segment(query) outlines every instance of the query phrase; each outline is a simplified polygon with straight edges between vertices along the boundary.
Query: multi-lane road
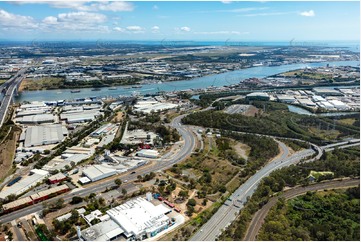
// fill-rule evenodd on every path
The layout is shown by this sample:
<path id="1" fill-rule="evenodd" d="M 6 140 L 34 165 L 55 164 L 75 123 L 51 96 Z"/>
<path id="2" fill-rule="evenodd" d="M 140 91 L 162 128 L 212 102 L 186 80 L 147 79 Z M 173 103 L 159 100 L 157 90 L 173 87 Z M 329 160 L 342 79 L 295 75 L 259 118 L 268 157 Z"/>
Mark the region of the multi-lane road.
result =
<path id="1" fill-rule="evenodd" d="M 279 198 L 291 199 L 298 196 L 306 193 L 309 191 L 317 191 L 327 189 L 333 189 L 350 187 L 359 186 L 361 181 L 358 179 L 353 179 L 351 180 L 340 180 L 342 181 L 337 180 L 329 181 L 315 184 L 308 186 L 302 187 L 297 187 L 287 191 L 280 195 L 275 197 L 271 198 L 269 202 L 260 209 L 254 216 L 249 226 L 245 236 L 243 240 L 250 241 L 255 241 L 258 234 L 270 209 L 276 204 Z"/>
<path id="2" fill-rule="evenodd" d="M 279 142 L 280 145 L 283 151 L 283 155 L 279 158 L 272 161 L 266 165 L 258 171 L 249 179 L 236 190 L 211 218 L 208 222 L 203 225 L 194 235 L 190 240 L 195 241 L 214 241 L 218 237 L 222 230 L 226 228 L 234 220 L 235 220 L 238 214 L 243 207 L 247 200 L 247 197 L 249 197 L 253 194 L 260 182 L 263 178 L 268 176 L 272 171 L 294 164 L 307 157 L 309 157 L 316 152 L 312 149 L 306 149 L 295 153 L 287 158 L 288 152 L 287 147 L 283 144 Z M 344 141 L 333 145 L 334 148 L 338 145 L 344 145 Z M 325 147 L 319 147 L 322 149 Z"/>
<path id="3" fill-rule="evenodd" d="M 194 134 L 190 129 L 190 128 L 181 124 L 181 119 L 185 116 L 183 115 L 177 117 L 171 122 L 170 126 L 177 129 L 181 135 L 183 140 L 182 145 L 177 153 L 170 155 L 166 155 L 164 159 L 160 159 L 153 164 L 149 166 L 139 168 L 136 172 L 136 174 L 132 174 L 128 173 L 120 177 L 124 181 L 128 181 L 122 185 L 125 189 L 130 185 L 129 183 L 137 180 L 137 176 L 164 169 L 171 167 L 174 164 L 183 160 L 189 156 L 192 152 L 195 146 L 196 142 L 196 138 Z M 51 199 L 47 200 L 47 202 L 51 202 L 56 200 L 62 198 L 67 202 L 71 200 L 75 196 L 84 196 L 88 195 L 92 193 L 98 193 L 105 190 L 106 188 L 114 185 L 114 179 L 109 180 L 102 183 L 88 186 L 85 188 L 73 190 L 72 192 L 61 195 Z M 33 213 L 42 211 L 43 205 L 39 203 L 16 211 L 8 214 L 6 214 L 0 217 L 0 223 L 6 223 L 22 217 Z"/>
<path id="4" fill-rule="evenodd" d="M 6 92 L 2 100 L 1 99 L 0 112 L 0 127 L 2 126 L 5 120 L 9 106 L 12 100 L 13 96 L 15 90 L 21 82 L 25 77 L 25 73 L 27 69 L 28 68 L 24 68 L 19 71 L 14 77 L 10 79 L 2 85 L 1 84 L 0 90 L 2 90 L 6 87 Z"/>

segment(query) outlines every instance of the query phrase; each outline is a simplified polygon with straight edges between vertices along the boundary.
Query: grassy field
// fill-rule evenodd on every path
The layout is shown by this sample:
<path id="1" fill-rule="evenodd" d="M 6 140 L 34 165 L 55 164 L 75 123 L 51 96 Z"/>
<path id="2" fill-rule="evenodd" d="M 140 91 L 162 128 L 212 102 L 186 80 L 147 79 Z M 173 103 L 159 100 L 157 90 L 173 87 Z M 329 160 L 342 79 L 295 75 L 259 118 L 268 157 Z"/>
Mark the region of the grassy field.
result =
<path id="1" fill-rule="evenodd" d="M 25 79 L 24 82 L 23 80 L 20 86 L 19 91 L 28 90 L 38 90 L 51 89 L 55 89 L 59 87 L 59 85 L 63 83 L 64 82 L 64 78 L 46 77 L 38 80 L 29 79 Z"/>
<path id="2" fill-rule="evenodd" d="M 192 174 L 192 177 L 198 178 L 198 180 L 195 188 L 203 191 L 207 194 L 213 194 L 217 193 L 216 197 L 220 197 L 222 195 L 219 192 L 222 186 L 226 186 L 229 181 L 235 176 L 237 175 L 240 170 L 240 167 L 235 166 L 229 161 L 225 159 L 218 157 L 217 155 L 219 152 L 216 143 L 210 139 L 206 138 L 204 144 L 205 144 L 204 149 L 202 153 L 194 154 L 186 160 L 180 163 L 175 167 L 169 169 L 165 172 L 176 178 L 186 181 L 184 176 L 180 176 L 180 174 Z"/>
<path id="3" fill-rule="evenodd" d="M 355 118 L 344 118 L 346 119 L 342 119 L 338 120 L 339 123 L 347 125 L 353 125 L 356 120 Z"/>
<path id="4" fill-rule="evenodd" d="M 327 79 L 332 79 L 332 74 L 313 73 L 309 73 L 304 71 L 305 70 L 295 70 L 297 71 L 292 71 L 283 73 L 282 75 L 289 77 L 294 77 L 308 79 L 320 80 Z"/>

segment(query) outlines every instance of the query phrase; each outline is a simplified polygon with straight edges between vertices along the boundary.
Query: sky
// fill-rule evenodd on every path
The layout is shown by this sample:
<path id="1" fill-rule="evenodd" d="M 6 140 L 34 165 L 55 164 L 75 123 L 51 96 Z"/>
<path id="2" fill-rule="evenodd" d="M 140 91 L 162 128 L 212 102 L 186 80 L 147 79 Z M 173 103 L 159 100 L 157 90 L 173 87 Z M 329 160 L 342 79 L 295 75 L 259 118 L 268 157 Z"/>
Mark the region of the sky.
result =
<path id="1" fill-rule="evenodd" d="M 165 40 L 256 41 L 358 41 L 360 34 L 360 5 L 359 1 L 347 2 L 269 2 L 265 1 L 247 2 L 214 1 L 210 2 L 162 2 L 150 1 L 144 2 L 98 1 L 68 1 L 53 1 L 6 1 L 0 2 L 0 40 L 95 40 L 99 39 L 116 40 Z"/>

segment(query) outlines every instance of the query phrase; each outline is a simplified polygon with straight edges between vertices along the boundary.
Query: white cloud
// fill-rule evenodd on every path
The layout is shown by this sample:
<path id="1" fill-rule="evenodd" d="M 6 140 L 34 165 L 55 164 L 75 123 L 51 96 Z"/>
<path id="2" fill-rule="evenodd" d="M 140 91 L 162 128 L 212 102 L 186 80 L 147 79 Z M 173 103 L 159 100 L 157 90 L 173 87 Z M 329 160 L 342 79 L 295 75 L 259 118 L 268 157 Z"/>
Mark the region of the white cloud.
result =
<path id="1" fill-rule="evenodd" d="M 47 4 L 52 7 L 55 8 L 64 8 L 73 9 L 79 11 L 111 11 L 115 12 L 128 11 L 133 11 L 134 7 L 131 3 L 127 2 L 119 1 L 100 1 L 96 2 L 90 1 L 77 1 L 68 0 L 64 1 L 15 1 L 11 3 L 18 4 L 35 4 L 33 3 L 42 4 Z"/>
<path id="2" fill-rule="evenodd" d="M 115 1 L 113 2 L 109 2 L 111 3 L 104 2 L 92 4 L 89 7 L 91 12 L 92 11 L 100 10 L 103 11 L 111 11 L 115 12 L 128 11 L 133 11 L 134 8 L 132 4 L 128 2 Z"/>
<path id="3" fill-rule="evenodd" d="M 119 32 L 125 32 L 125 29 L 124 29 L 120 27 L 114 27 L 113 30 Z"/>
<path id="4" fill-rule="evenodd" d="M 300 13 L 301 16 L 310 17 L 314 17 L 315 16 L 315 12 L 312 10 L 308 11 L 305 11 Z"/>
<path id="5" fill-rule="evenodd" d="M 7 29 L 11 28 L 24 29 L 34 29 L 38 27 L 38 25 L 34 19 L 32 17 L 28 16 L 18 15 L 10 13 L 2 9 L 0 9 L 0 26 Z"/>
<path id="6" fill-rule="evenodd" d="M 160 8 L 156 5 L 155 5 L 151 8 L 154 10 L 158 10 Z"/>
<path id="7" fill-rule="evenodd" d="M 232 3 L 232 0 L 225 0 L 221 1 L 223 4 L 228 4 Z"/>
<path id="8" fill-rule="evenodd" d="M 41 21 L 45 24 L 50 24 L 48 25 L 56 24 L 58 23 L 57 18 L 52 16 L 49 16 L 45 18 Z"/>
<path id="9" fill-rule="evenodd" d="M 183 27 L 181 27 L 180 30 L 184 32 L 190 32 L 191 30 L 189 27 L 185 26 Z"/>
<path id="10" fill-rule="evenodd" d="M 126 29 L 127 30 L 133 33 L 140 33 L 144 32 L 144 29 L 142 27 L 138 26 L 130 26 L 126 27 Z"/>
<path id="11" fill-rule="evenodd" d="M 71 12 L 69 13 L 63 13 L 59 14 L 55 17 L 53 16 L 49 16 L 43 19 L 41 27 L 43 30 L 50 31 L 54 31 L 54 29 L 61 31 L 88 31 L 105 32 L 109 32 L 109 27 L 104 25 L 108 18 L 104 15 L 99 13 L 79 12 Z"/>
<path id="12" fill-rule="evenodd" d="M 105 15 L 97 13 L 81 12 L 71 12 L 69 13 L 63 13 L 58 15 L 58 22 L 64 22 L 83 23 L 90 23 L 88 24 L 97 23 L 104 23 L 107 19 L 107 17 Z"/>
<path id="13" fill-rule="evenodd" d="M 154 26 L 151 28 L 152 32 L 153 33 L 159 33 L 160 27 L 158 26 Z"/>

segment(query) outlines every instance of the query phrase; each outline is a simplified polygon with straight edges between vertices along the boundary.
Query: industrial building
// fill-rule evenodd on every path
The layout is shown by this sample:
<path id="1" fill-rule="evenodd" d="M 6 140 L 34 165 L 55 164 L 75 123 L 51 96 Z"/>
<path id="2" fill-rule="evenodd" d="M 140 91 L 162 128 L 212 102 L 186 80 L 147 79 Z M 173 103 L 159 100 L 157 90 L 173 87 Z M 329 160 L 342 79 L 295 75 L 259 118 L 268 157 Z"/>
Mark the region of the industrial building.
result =
<path id="1" fill-rule="evenodd" d="M 176 104 L 175 104 L 167 102 L 159 102 L 153 99 L 149 99 L 147 100 L 143 100 L 136 102 L 138 103 L 134 105 L 134 112 L 147 113 L 163 111 L 176 108 L 180 105 Z"/>
<path id="2" fill-rule="evenodd" d="M 62 113 L 60 116 L 61 120 L 65 120 L 68 123 L 76 123 L 89 122 L 95 120 L 96 118 L 97 117 L 101 115 L 100 111 L 96 109 L 91 109 L 93 110 L 82 110 L 78 112 L 70 112 Z"/>
<path id="3" fill-rule="evenodd" d="M 62 173 L 58 173 L 54 175 L 49 177 L 48 180 L 51 184 L 55 184 L 60 182 L 66 180 L 67 177 Z"/>
<path id="4" fill-rule="evenodd" d="M 56 120 L 55 119 L 53 115 L 54 114 L 35 114 L 37 115 L 32 115 L 24 116 L 15 119 L 16 121 L 17 122 L 23 124 L 37 124 L 48 123 L 52 123 Z"/>
<path id="5" fill-rule="evenodd" d="M 254 92 L 246 95 L 246 100 L 248 101 L 257 100 L 264 101 L 268 101 L 270 100 L 270 96 L 267 93 L 263 92 Z"/>
<path id="6" fill-rule="evenodd" d="M 106 212 L 109 216 L 109 220 L 103 221 L 80 232 L 82 239 L 89 241 L 108 241 L 123 236 L 128 239 L 132 239 L 141 240 L 145 238 L 150 238 L 156 236 L 158 233 L 163 231 L 173 225 L 173 221 L 166 215 L 173 210 L 161 204 L 155 206 L 149 201 L 143 198 L 137 198 L 111 209 Z"/>
<path id="7" fill-rule="evenodd" d="M 124 232 L 116 222 L 112 220 L 108 220 L 103 222 L 92 226 L 82 231 L 81 232 L 81 236 L 83 240 L 88 241 L 110 241 L 115 239 L 123 234 L 123 232 Z"/>
<path id="8" fill-rule="evenodd" d="M 34 169 L 30 171 L 29 175 L 21 179 L 10 187 L 5 187 L 5 190 L 1 191 L 0 194 L 0 198 L 4 199 L 11 194 L 19 195 L 25 192 L 34 186 L 39 182 L 40 182 L 49 175 L 49 172 L 42 170 L 36 169 Z"/>
<path id="9" fill-rule="evenodd" d="M 60 124 L 54 124 L 50 125 L 46 125 L 32 126 L 27 128 L 22 134 L 19 140 L 20 141 L 24 141 L 24 147 L 31 147 L 45 145 L 54 144 L 62 142 L 65 136 L 67 136 L 68 132 L 66 128 Z"/>
<path id="10" fill-rule="evenodd" d="M 25 197 L 9 203 L 3 205 L 2 208 L 2 212 L 10 212 L 27 206 L 31 204 L 34 204 L 40 201 L 43 201 L 52 197 L 68 191 L 70 190 L 68 186 L 66 185 L 60 185 L 62 186 L 57 186 L 53 188 L 51 188 L 47 190 L 41 191 L 30 196 Z"/>
<path id="11" fill-rule="evenodd" d="M 95 137 L 99 137 L 105 135 L 109 133 L 114 132 L 117 130 L 118 126 L 116 124 L 108 123 L 104 125 L 99 128 L 90 134 L 90 136 Z"/>
<path id="12" fill-rule="evenodd" d="M 145 131 L 141 129 L 133 130 L 130 131 L 126 128 L 122 138 L 121 143 L 126 144 L 148 144 L 153 145 L 154 141 L 154 140 L 159 136 L 154 133 L 149 131 Z"/>
<path id="13" fill-rule="evenodd" d="M 313 88 L 313 90 L 317 95 L 336 96 L 342 96 L 343 94 L 336 90 L 331 88 Z"/>
<path id="14" fill-rule="evenodd" d="M 348 110 L 349 108 L 346 104 L 341 101 L 337 100 L 330 100 L 329 103 L 334 106 L 337 110 Z"/>
<path id="15" fill-rule="evenodd" d="M 108 168 L 101 165 L 93 165 L 83 170 L 83 175 L 87 177 L 93 182 L 109 177 L 114 175 L 118 173 L 117 172 L 115 169 Z"/>
<path id="16" fill-rule="evenodd" d="M 141 150 L 137 152 L 136 151 L 136 155 L 140 157 L 151 158 L 157 158 L 159 155 L 158 151 L 154 150 L 147 149 L 143 149 Z"/>
<path id="17" fill-rule="evenodd" d="M 294 103 L 295 101 L 295 100 L 294 96 L 290 95 L 278 95 L 276 96 L 278 101 L 280 102 L 289 103 Z"/>

